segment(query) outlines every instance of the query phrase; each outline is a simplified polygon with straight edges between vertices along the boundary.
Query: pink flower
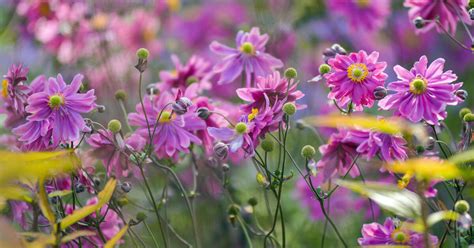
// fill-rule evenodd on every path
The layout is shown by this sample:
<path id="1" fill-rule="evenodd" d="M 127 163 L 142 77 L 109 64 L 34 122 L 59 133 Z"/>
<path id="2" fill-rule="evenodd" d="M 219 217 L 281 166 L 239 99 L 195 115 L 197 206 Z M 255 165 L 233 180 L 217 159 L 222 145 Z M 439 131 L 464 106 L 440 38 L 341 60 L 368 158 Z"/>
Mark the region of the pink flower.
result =
<path id="1" fill-rule="evenodd" d="M 211 42 L 210 49 L 216 54 L 224 56 L 223 61 L 214 66 L 214 72 L 220 73 L 220 78 L 217 84 L 232 83 L 243 71 L 245 74 L 246 82 L 246 86 L 249 87 L 252 79 L 252 75 L 257 76 L 264 76 L 274 70 L 283 66 L 283 62 L 278 59 L 265 52 L 265 46 L 269 38 L 267 34 L 261 35 L 259 28 L 253 27 L 249 33 L 241 31 L 238 32 L 236 39 L 236 44 L 237 48 L 232 48 L 215 41 Z"/>
<path id="2" fill-rule="evenodd" d="M 329 59 L 328 63 L 332 68 L 331 72 L 324 75 L 327 80 L 327 84 L 331 89 L 328 97 L 336 101 L 342 107 L 352 101 L 356 110 L 362 110 L 363 106 L 372 107 L 375 100 L 374 93 L 374 89 L 379 86 L 383 86 L 388 75 L 384 73 L 386 66 L 386 62 L 377 62 L 379 54 L 378 52 L 373 52 L 369 55 L 364 51 L 361 50 L 357 53 L 352 53 L 348 55 L 342 55 L 338 54 L 335 58 Z"/>
<path id="3" fill-rule="evenodd" d="M 435 27 L 438 32 L 443 32 L 443 31 L 434 20 L 438 17 L 440 23 L 443 28 L 452 34 L 454 34 L 456 30 L 457 22 L 461 21 L 467 24 L 471 24 L 472 22 L 466 9 L 469 0 L 405 0 L 404 6 L 410 8 L 409 12 L 409 17 L 411 21 L 419 17 L 423 18 L 425 20 L 433 21 L 425 24 L 424 27 L 416 31 L 422 33 L 430 30 Z"/>
<path id="4" fill-rule="evenodd" d="M 395 110 L 395 114 L 404 117 L 413 122 L 419 122 L 423 120 L 432 125 L 439 125 L 438 121 L 447 117 L 446 105 L 456 105 L 463 100 L 454 94 L 463 84 L 459 83 L 452 84 L 458 77 L 450 70 L 443 72 L 445 60 L 440 58 L 434 61 L 428 66 L 428 60 L 426 56 L 422 56 L 419 61 L 415 63 L 413 69 L 409 70 L 397 65 L 393 68 L 399 81 L 392 82 L 388 85 L 388 89 L 397 92 L 387 96 L 379 102 L 379 106 L 385 110 Z"/>

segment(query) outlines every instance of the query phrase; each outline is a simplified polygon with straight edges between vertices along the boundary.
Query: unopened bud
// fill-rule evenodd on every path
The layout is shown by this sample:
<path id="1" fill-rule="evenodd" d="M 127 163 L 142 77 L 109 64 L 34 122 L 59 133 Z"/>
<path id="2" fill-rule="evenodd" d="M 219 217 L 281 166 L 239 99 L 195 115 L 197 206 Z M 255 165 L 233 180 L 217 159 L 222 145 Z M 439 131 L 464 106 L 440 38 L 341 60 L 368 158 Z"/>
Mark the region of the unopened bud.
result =
<path id="1" fill-rule="evenodd" d="M 146 91 L 148 95 L 156 95 L 160 92 L 159 91 L 156 87 L 155 84 L 151 84 L 146 87 Z"/>
<path id="2" fill-rule="evenodd" d="M 319 67 L 319 72 L 322 76 L 323 75 L 330 72 L 331 71 L 331 67 L 327 64 L 321 64 Z"/>
<path id="3" fill-rule="evenodd" d="M 296 110 L 296 106 L 295 104 L 291 102 L 288 102 L 283 105 L 283 112 L 288 115 L 290 116 L 295 114 L 297 109 Z"/>
<path id="4" fill-rule="evenodd" d="M 76 193 L 80 193 L 84 192 L 85 188 L 83 184 L 81 183 L 76 183 L 75 187 L 75 191 Z"/>
<path id="5" fill-rule="evenodd" d="M 419 29 L 423 28 L 425 23 L 426 22 L 422 19 L 424 18 L 418 17 L 416 18 L 415 18 L 413 22 L 416 28 Z"/>
<path id="6" fill-rule="evenodd" d="M 139 212 L 136 214 L 136 218 L 138 221 L 142 221 L 146 219 L 147 217 L 147 215 L 143 212 Z"/>
<path id="7" fill-rule="evenodd" d="M 291 68 L 286 69 L 284 73 L 285 77 L 291 79 L 293 79 L 297 77 L 297 72 L 295 68 L 289 67 Z"/>
<path id="8" fill-rule="evenodd" d="M 204 119 L 202 120 L 206 120 L 211 114 L 210 110 L 208 108 L 204 107 L 199 107 L 201 108 L 198 108 L 196 112 L 197 112 L 199 118 Z"/>
<path id="9" fill-rule="evenodd" d="M 468 96 L 468 94 L 466 90 L 464 90 L 460 89 L 462 90 L 457 90 L 456 93 L 455 93 L 458 98 L 464 101 Z"/>
<path id="10" fill-rule="evenodd" d="M 455 211 L 462 214 L 468 212 L 470 208 L 470 207 L 469 203 L 465 200 L 460 200 L 455 203 Z"/>
<path id="11" fill-rule="evenodd" d="M 119 133 L 121 130 L 122 126 L 120 121 L 115 119 L 114 119 L 110 121 L 109 120 L 108 127 L 107 125 L 108 129 L 109 130 L 113 133 Z"/>
<path id="12" fill-rule="evenodd" d="M 466 113 L 468 114 L 465 114 L 463 118 L 464 122 L 474 122 L 474 114 L 470 113 Z"/>
<path id="13" fill-rule="evenodd" d="M 470 19 L 473 20 L 474 20 L 474 8 L 470 8 L 472 9 L 469 9 L 468 13 L 469 12 Z"/>
<path id="14" fill-rule="evenodd" d="M 139 59 L 143 59 L 144 60 L 148 58 L 149 56 L 149 51 L 145 48 L 139 48 L 136 53 L 136 54 Z"/>
<path id="15" fill-rule="evenodd" d="M 316 151 L 314 147 L 310 145 L 305 145 L 302 149 L 301 151 L 301 155 L 305 158 L 307 159 L 311 159 L 316 153 Z"/>
<path id="16" fill-rule="evenodd" d="M 432 137 L 431 136 L 429 137 L 428 138 L 425 148 L 427 150 L 433 150 L 436 142 L 436 140 Z"/>
<path id="17" fill-rule="evenodd" d="M 116 91 L 115 94 L 115 99 L 117 100 L 126 101 L 127 97 L 127 93 L 122 89 L 120 89 Z"/>
<path id="18" fill-rule="evenodd" d="M 129 193 L 131 191 L 132 187 L 130 183 L 128 182 L 123 182 L 121 186 L 122 191 L 126 193 Z"/>
<path id="19" fill-rule="evenodd" d="M 129 200 L 125 197 L 123 197 L 119 199 L 118 198 L 117 202 L 120 207 L 122 207 L 128 204 L 129 202 Z"/>
<path id="20" fill-rule="evenodd" d="M 106 111 L 106 107 L 103 105 L 97 105 L 96 107 L 98 112 L 100 113 L 104 113 Z"/>
<path id="21" fill-rule="evenodd" d="M 387 91 L 384 87 L 380 86 L 379 86 L 374 89 L 374 97 L 376 100 L 380 100 L 384 98 L 387 94 Z"/>
<path id="22" fill-rule="evenodd" d="M 189 98 L 183 97 L 182 97 L 176 101 L 176 102 L 172 104 L 172 108 L 175 113 L 179 115 L 183 115 L 184 114 L 188 111 L 188 106 L 189 108 L 192 104 L 192 102 Z"/>
<path id="23" fill-rule="evenodd" d="M 273 140 L 272 140 L 268 137 L 263 140 L 262 139 L 261 145 L 262 149 L 266 152 L 272 152 L 274 148 L 274 144 Z"/>
<path id="24" fill-rule="evenodd" d="M 253 197 L 248 200 L 248 204 L 252 206 L 256 206 L 258 203 L 258 202 L 257 198 Z"/>
<path id="25" fill-rule="evenodd" d="M 223 160 L 224 159 L 227 157 L 229 149 L 227 144 L 221 143 L 223 142 L 219 142 L 215 144 L 213 148 L 215 156 L 219 159 Z"/>

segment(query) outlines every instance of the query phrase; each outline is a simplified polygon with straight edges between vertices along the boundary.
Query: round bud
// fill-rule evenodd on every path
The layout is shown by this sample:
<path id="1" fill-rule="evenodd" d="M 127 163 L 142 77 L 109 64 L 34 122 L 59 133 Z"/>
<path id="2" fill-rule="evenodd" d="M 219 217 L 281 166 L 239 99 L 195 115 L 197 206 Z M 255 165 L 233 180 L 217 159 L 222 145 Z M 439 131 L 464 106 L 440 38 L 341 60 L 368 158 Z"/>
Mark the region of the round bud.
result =
<path id="1" fill-rule="evenodd" d="M 103 105 L 97 105 L 96 107 L 98 112 L 100 113 L 104 113 L 106 111 L 106 107 Z"/>
<path id="2" fill-rule="evenodd" d="M 247 126 L 244 122 L 240 122 L 236 124 L 235 127 L 235 131 L 239 134 L 244 134 L 247 130 Z"/>
<path id="3" fill-rule="evenodd" d="M 93 180 L 93 182 L 96 187 L 99 186 L 100 186 L 101 182 L 100 178 L 98 177 L 94 177 Z"/>
<path id="4" fill-rule="evenodd" d="M 301 155 L 305 158 L 307 159 L 311 159 L 316 153 L 316 151 L 314 147 L 310 145 L 305 145 L 302 149 L 301 151 Z"/>
<path id="5" fill-rule="evenodd" d="M 417 145 L 419 146 L 416 146 L 416 150 L 417 154 L 421 154 L 425 151 L 425 147 L 421 145 Z"/>
<path id="6" fill-rule="evenodd" d="M 131 191 L 132 187 L 130 183 L 128 182 L 123 182 L 121 186 L 122 191 L 126 193 L 129 193 Z"/>
<path id="7" fill-rule="evenodd" d="M 435 146 L 436 140 L 432 137 L 431 136 L 429 137 L 428 138 L 425 148 L 427 150 L 433 150 Z"/>
<path id="8" fill-rule="evenodd" d="M 374 96 L 376 100 L 380 100 L 384 98 L 387 94 L 387 91 L 384 87 L 380 86 L 379 86 L 374 89 Z"/>
<path id="9" fill-rule="evenodd" d="M 474 114 L 470 113 L 466 113 L 468 114 L 465 114 L 463 118 L 464 122 L 474 122 Z"/>
<path id="10" fill-rule="evenodd" d="M 81 183 L 76 183 L 75 187 L 75 191 L 76 193 L 80 193 L 84 192 L 85 188 L 83 184 Z"/>
<path id="11" fill-rule="evenodd" d="M 240 211 L 240 206 L 236 204 L 231 204 L 228 208 L 228 214 L 231 215 L 238 215 L 238 214 Z"/>
<path id="12" fill-rule="evenodd" d="M 118 100 L 125 101 L 127 98 L 127 93 L 122 89 L 120 89 L 116 91 L 115 94 L 115 99 Z"/>
<path id="13" fill-rule="evenodd" d="M 208 108 L 204 107 L 201 107 L 197 109 L 197 111 L 198 117 L 204 120 L 206 120 L 211 114 L 210 110 Z"/>
<path id="14" fill-rule="evenodd" d="M 145 48 L 139 48 L 136 53 L 137 57 L 140 59 L 147 59 L 149 55 L 149 51 Z"/>
<path id="15" fill-rule="evenodd" d="M 466 114 L 469 114 L 473 112 L 468 108 L 463 108 L 459 111 L 459 115 L 462 120 Z"/>
<path id="16" fill-rule="evenodd" d="M 319 72 L 322 76 L 323 75 L 330 72 L 331 71 L 331 67 L 327 64 L 321 64 L 319 67 Z"/>
<path id="17" fill-rule="evenodd" d="M 273 140 L 267 137 L 263 141 L 262 139 L 261 145 L 262 149 L 266 152 L 272 152 L 274 148 L 274 144 Z"/>
<path id="18" fill-rule="evenodd" d="M 122 126 L 120 121 L 115 119 L 114 119 L 110 121 L 109 120 L 108 127 L 107 125 L 108 129 L 109 130 L 113 133 L 119 133 L 121 130 Z"/>
<path id="19" fill-rule="evenodd" d="M 297 72 L 295 68 L 289 67 L 291 68 L 287 68 L 284 73 L 285 77 L 288 78 L 292 79 L 297 77 Z"/>
<path id="20" fill-rule="evenodd" d="M 474 8 L 470 8 L 472 9 L 469 9 L 468 13 L 469 12 L 470 19 L 473 20 L 474 20 Z"/>
<path id="21" fill-rule="evenodd" d="M 415 18 L 413 22 L 416 28 L 419 29 L 423 28 L 424 26 L 424 22 L 423 18 L 419 17 Z"/>
<path id="22" fill-rule="evenodd" d="M 218 158 L 222 160 L 226 158 L 228 154 L 229 149 L 227 145 L 221 142 L 217 142 L 214 146 L 213 148 L 215 156 Z"/>
<path id="23" fill-rule="evenodd" d="M 143 212 L 138 212 L 136 215 L 136 220 L 141 222 L 142 221 L 146 219 L 147 217 L 147 215 Z"/>
<path id="24" fill-rule="evenodd" d="M 288 115 L 290 116 L 295 114 L 297 110 L 295 104 L 291 102 L 288 102 L 283 105 L 283 112 Z"/>
<path id="25" fill-rule="evenodd" d="M 462 90 L 457 90 L 456 93 L 455 93 L 457 97 L 464 101 L 468 96 L 468 94 L 466 90 L 464 90 L 460 89 Z"/>
<path id="26" fill-rule="evenodd" d="M 258 203 L 258 202 L 257 198 L 253 197 L 248 200 L 248 204 L 252 206 L 256 206 Z"/>
<path id="27" fill-rule="evenodd" d="M 470 207 L 469 203 L 465 200 L 460 200 L 455 203 L 455 211 L 462 214 L 465 213 L 469 211 Z"/>
<path id="28" fill-rule="evenodd" d="M 148 95 L 156 95 L 160 92 L 159 91 L 154 84 L 149 84 L 148 86 L 147 84 L 146 91 Z"/>
<path id="29" fill-rule="evenodd" d="M 117 202 L 120 207 L 122 207 L 128 204 L 129 202 L 129 200 L 125 197 L 123 197 L 119 199 L 118 198 Z"/>
<path id="30" fill-rule="evenodd" d="M 220 166 L 222 166 L 222 170 L 225 172 L 229 171 L 230 169 L 230 168 L 229 164 L 225 163 L 224 163 Z"/>

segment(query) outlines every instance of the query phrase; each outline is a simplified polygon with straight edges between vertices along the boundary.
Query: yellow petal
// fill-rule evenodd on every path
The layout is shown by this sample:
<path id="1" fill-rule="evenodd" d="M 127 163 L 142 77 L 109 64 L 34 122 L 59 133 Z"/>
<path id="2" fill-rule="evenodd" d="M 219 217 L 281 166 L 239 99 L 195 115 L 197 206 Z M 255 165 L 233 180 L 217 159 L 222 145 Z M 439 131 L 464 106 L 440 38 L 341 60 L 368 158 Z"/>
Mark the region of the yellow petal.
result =
<path id="1" fill-rule="evenodd" d="M 430 158 L 415 158 L 404 161 L 401 161 L 386 165 L 387 169 L 393 172 L 398 173 L 407 173 L 412 174 L 419 180 L 446 180 L 458 178 L 462 177 L 463 173 L 456 165 L 448 161 L 438 159 Z"/>
<path id="2" fill-rule="evenodd" d="M 43 214 L 49 222 L 54 228 L 54 231 L 56 228 L 56 219 L 54 214 L 49 204 L 48 198 L 45 190 L 44 183 L 44 179 L 40 179 L 39 184 L 39 205 L 41 210 Z"/>
<path id="3" fill-rule="evenodd" d="M 104 248 L 113 248 L 116 243 L 120 240 L 127 230 L 128 229 L 128 225 L 125 225 L 118 233 L 107 242 L 104 246 Z"/>

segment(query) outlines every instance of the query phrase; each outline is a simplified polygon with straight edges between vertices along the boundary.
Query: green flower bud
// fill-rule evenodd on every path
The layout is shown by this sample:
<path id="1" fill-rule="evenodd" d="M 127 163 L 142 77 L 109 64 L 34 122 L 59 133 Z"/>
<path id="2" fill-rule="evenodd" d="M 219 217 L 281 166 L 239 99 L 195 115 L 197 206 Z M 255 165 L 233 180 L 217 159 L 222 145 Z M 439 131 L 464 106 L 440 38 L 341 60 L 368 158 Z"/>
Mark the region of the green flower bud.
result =
<path id="1" fill-rule="evenodd" d="M 301 153 L 301 155 L 307 159 L 311 159 L 316 153 L 316 151 L 314 147 L 310 145 L 306 145 L 302 148 Z"/>
<path id="2" fill-rule="evenodd" d="M 455 203 L 455 211 L 462 214 L 468 212 L 470 208 L 470 206 L 468 202 L 464 200 L 460 200 Z"/>
<path id="3" fill-rule="evenodd" d="M 116 91 L 115 94 L 115 99 L 118 100 L 125 101 L 127 98 L 127 93 L 122 89 L 120 89 Z"/>
<path id="4" fill-rule="evenodd" d="M 140 59 L 147 59 L 149 56 L 149 51 L 145 48 L 139 48 L 136 53 L 137 57 Z"/>
<path id="5" fill-rule="evenodd" d="M 284 73 L 285 77 L 291 79 L 298 77 L 297 76 L 297 72 L 295 68 L 289 67 L 291 68 L 287 68 Z"/>
<path id="6" fill-rule="evenodd" d="M 146 219 L 147 217 L 147 215 L 143 212 L 139 212 L 136 214 L 136 218 L 138 221 L 142 221 Z"/>
<path id="7" fill-rule="evenodd" d="M 290 102 L 283 104 L 283 112 L 288 115 L 290 116 L 295 114 L 297 109 L 296 108 L 295 104 L 291 102 Z"/>
<path id="8" fill-rule="evenodd" d="M 118 120 L 114 119 L 110 121 L 109 120 L 108 126 L 108 130 L 109 130 L 114 133 L 119 133 L 122 127 L 121 122 Z"/>
<path id="9" fill-rule="evenodd" d="M 258 203 L 258 202 L 257 198 L 253 197 L 248 200 L 248 204 L 252 206 L 256 206 Z"/>
<path id="10" fill-rule="evenodd" d="M 459 115 L 462 120 L 466 114 L 469 114 L 473 112 L 468 108 L 463 108 L 459 111 Z"/>
<path id="11" fill-rule="evenodd" d="M 322 76 L 323 75 L 330 72 L 331 71 L 331 67 L 327 64 L 321 64 L 319 67 L 319 72 Z"/>
<path id="12" fill-rule="evenodd" d="M 129 200 L 125 197 L 123 197 L 117 200 L 117 204 L 121 207 L 122 207 L 128 204 L 129 202 Z"/>
<path id="13" fill-rule="evenodd" d="M 228 214 L 231 215 L 238 215 L 238 214 L 240 211 L 240 206 L 236 204 L 231 204 L 228 208 Z"/>
<path id="14" fill-rule="evenodd" d="M 464 122 L 474 122 L 474 114 L 470 113 L 466 113 L 468 114 L 465 114 L 463 118 Z"/>
<path id="15" fill-rule="evenodd" d="M 262 139 L 261 145 L 262 149 L 266 152 L 272 152 L 274 148 L 274 144 L 273 140 L 269 139 L 271 138 L 268 138 L 268 137 L 263 140 Z"/>

